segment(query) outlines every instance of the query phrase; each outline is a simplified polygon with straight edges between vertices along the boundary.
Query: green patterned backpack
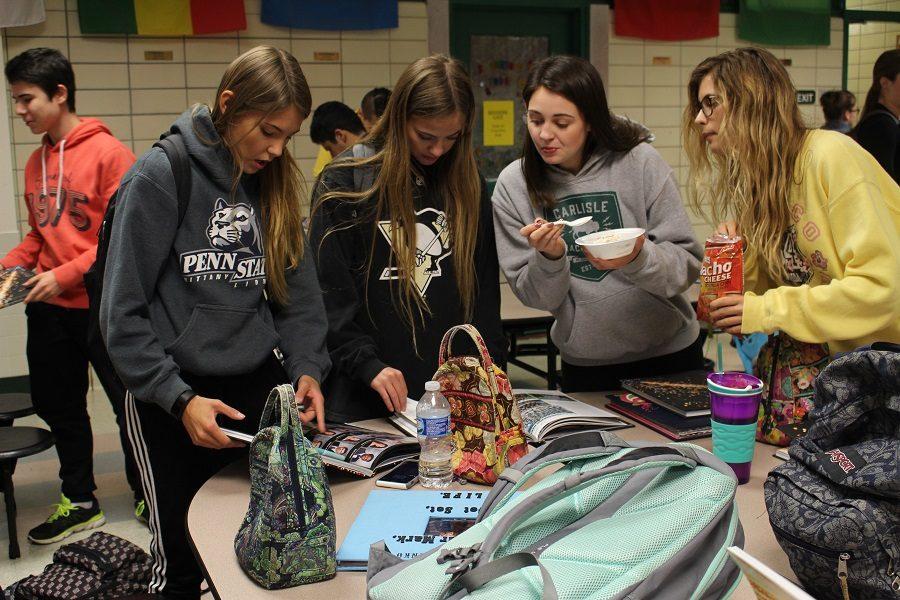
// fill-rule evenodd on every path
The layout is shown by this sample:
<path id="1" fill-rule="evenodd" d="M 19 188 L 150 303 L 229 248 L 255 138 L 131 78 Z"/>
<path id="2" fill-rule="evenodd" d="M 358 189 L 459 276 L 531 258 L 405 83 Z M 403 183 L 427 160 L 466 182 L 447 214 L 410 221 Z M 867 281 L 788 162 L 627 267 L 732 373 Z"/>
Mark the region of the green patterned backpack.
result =
<path id="1" fill-rule="evenodd" d="M 319 454 L 303 434 L 293 388 L 289 385 L 280 385 L 270 392 L 260 423 L 260 430 L 254 438 L 250 448 L 251 495 L 247 513 L 235 539 L 235 549 L 239 563 L 248 576 L 265 589 L 279 589 L 333 578 L 336 572 L 334 511 L 329 486 Z"/>

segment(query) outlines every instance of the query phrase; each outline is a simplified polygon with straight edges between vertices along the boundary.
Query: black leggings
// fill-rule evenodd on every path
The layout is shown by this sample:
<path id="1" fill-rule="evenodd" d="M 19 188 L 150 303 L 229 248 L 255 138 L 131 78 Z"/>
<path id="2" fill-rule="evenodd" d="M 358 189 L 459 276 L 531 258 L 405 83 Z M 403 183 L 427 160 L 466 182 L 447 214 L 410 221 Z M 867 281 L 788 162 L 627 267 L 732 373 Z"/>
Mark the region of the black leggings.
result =
<path id="1" fill-rule="evenodd" d="M 619 390 L 623 379 L 670 374 L 685 371 L 704 368 L 702 349 L 705 336 L 702 332 L 694 342 L 682 350 L 662 356 L 622 364 L 595 366 L 578 366 L 562 361 L 562 392 L 581 392 Z"/>
<path id="2" fill-rule="evenodd" d="M 126 399 L 126 413 L 128 429 L 141 475 L 148 507 L 151 535 L 151 553 L 154 560 L 153 574 L 149 591 L 170 598 L 198 599 L 203 576 L 188 543 L 186 528 L 186 518 L 189 505 L 195 494 L 206 481 L 225 466 L 247 456 L 247 448 L 215 450 L 200 447 L 193 444 L 182 424 L 156 404 L 142 402 L 129 393 Z M 201 396 L 218 399 L 243 413 L 246 419 L 238 422 L 223 418 L 223 426 L 255 434 L 268 395 L 273 387 L 290 381 L 281 364 L 274 355 L 255 371 L 244 375 L 221 377 L 201 377 L 182 372 L 181 377 Z M 222 544 L 232 544 L 233 532 L 227 532 Z"/>

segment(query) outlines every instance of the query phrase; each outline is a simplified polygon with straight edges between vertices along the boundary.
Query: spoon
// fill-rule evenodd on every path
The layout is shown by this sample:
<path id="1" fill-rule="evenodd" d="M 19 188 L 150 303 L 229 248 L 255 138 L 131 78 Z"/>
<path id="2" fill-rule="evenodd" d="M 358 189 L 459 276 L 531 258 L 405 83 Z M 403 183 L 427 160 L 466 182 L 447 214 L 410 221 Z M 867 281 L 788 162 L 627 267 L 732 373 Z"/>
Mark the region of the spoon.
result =
<path id="1" fill-rule="evenodd" d="M 553 225 L 563 225 L 571 227 L 577 227 L 585 224 L 589 222 L 592 218 L 591 216 L 585 216 L 571 221 L 561 220 L 563 219 L 550 223 Z"/>

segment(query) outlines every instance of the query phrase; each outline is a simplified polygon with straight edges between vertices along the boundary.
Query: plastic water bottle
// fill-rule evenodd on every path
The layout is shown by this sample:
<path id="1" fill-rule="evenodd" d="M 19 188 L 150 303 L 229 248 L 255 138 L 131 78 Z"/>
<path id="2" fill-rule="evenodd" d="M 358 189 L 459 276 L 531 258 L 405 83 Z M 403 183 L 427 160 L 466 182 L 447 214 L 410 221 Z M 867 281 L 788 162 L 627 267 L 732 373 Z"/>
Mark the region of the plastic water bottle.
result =
<path id="1" fill-rule="evenodd" d="M 421 448 L 419 463 L 419 480 L 424 488 L 446 488 L 453 480 L 451 458 L 455 448 L 450 428 L 450 403 L 440 392 L 440 384 L 435 381 L 430 381 L 425 384 L 425 393 L 419 401 L 416 409 L 417 429 L 418 438 Z"/>

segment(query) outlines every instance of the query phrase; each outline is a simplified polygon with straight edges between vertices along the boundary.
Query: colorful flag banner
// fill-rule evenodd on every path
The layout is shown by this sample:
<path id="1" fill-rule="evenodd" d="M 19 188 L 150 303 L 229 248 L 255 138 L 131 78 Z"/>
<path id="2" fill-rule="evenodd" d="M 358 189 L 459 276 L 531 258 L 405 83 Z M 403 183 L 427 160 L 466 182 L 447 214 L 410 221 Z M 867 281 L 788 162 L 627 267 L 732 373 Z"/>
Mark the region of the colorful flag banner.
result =
<path id="1" fill-rule="evenodd" d="M 616 0 L 614 11 L 615 34 L 619 36 L 628 36 L 646 39 L 671 41 L 688 40 L 717 37 L 719 33 L 719 14 L 720 4 L 719 0 L 680 0 L 676 2 L 669 0 Z"/>
<path id="2" fill-rule="evenodd" d="M 4 0 L 2 8 L 0 11 L 0 28 L 9 27 L 27 26 L 40 23 L 46 20 L 45 9 L 43 0 Z"/>
<path id="3" fill-rule="evenodd" d="M 740 0 L 737 18 L 737 35 L 739 39 L 762 44 L 777 45 L 830 45 L 830 16 L 831 0 Z"/>
<path id="4" fill-rule="evenodd" d="M 108 0 L 78 0 L 79 22 L 82 34 L 133 34 L 151 36 L 186 36 L 217 33 L 246 29 L 246 18 L 243 0 L 128 0 L 112 2 Z"/>
<path id="5" fill-rule="evenodd" d="M 302 29 L 325 30 L 364 30 L 398 28 L 398 0 L 262 0 L 261 21 L 270 25 Z"/>

